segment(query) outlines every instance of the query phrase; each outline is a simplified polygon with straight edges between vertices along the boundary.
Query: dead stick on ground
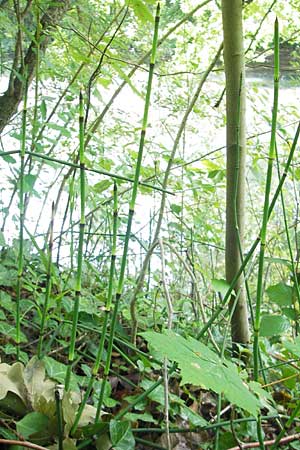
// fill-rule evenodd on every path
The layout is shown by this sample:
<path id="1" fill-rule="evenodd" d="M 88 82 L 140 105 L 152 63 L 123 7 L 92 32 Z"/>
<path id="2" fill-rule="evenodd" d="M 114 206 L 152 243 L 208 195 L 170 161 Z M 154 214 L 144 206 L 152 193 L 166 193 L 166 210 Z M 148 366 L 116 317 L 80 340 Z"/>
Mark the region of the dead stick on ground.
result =
<path id="1" fill-rule="evenodd" d="M 300 439 L 300 433 L 296 433 L 298 434 L 291 435 L 283 438 L 279 441 L 278 445 L 281 444 L 285 444 L 291 442 L 295 440 Z M 252 443 L 242 444 L 241 447 L 239 447 L 239 446 L 228 449 L 229 450 L 240 450 L 240 448 L 245 449 L 252 448 L 258 448 L 260 447 L 260 443 L 259 442 L 256 442 Z M 274 444 L 276 439 L 272 439 L 274 440 L 269 440 L 264 442 L 265 447 L 266 446 L 270 446 Z"/>
<path id="2" fill-rule="evenodd" d="M 13 445 L 17 445 L 29 448 L 36 450 L 49 450 L 45 447 L 43 447 L 32 443 L 27 441 L 12 440 L 6 439 L 0 439 L 0 444 Z"/>

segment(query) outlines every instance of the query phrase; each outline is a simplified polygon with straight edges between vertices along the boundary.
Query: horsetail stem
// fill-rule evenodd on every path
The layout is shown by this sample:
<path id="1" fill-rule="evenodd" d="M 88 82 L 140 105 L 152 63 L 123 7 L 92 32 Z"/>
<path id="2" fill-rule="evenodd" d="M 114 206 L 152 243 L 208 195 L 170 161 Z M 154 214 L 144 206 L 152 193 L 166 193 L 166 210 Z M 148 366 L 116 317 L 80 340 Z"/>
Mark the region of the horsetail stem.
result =
<path id="1" fill-rule="evenodd" d="M 87 402 L 95 380 L 97 373 L 98 373 L 102 357 L 104 345 L 107 329 L 108 320 L 111 308 L 114 284 L 115 265 L 116 257 L 117 230 L 118 224 L 118 197 L 117 184 L 114 182 L 113 199 L 113 237 L 111 253 L 111 259 L 109 277 L 108 292 L 105 306 L 104 319 L 102 328 L 102 332 L 95 361 L 85 394 L 77 412 L 74 423 L 71 430 L 71 435 L 75 433 L 77 429 L 79 422 L 85 406 Z M 106 381 L 107 380 L 103 379 L 101 387 L 102 396 L 103 396 Z M 103 386 L 103 393 L 102 391 Z"/>
<path id="2" fill-rule="evenodd" d="M 278 20 L 276 16 L 274 27 L 274 91 L 272 115 L 271 135 L 268 159 L 268 163 L 266 183 L 262 225 L 260 235 L 260 246 L 257 284 L 255 318 L 253 327 L 254 329 L 253 355 L 254 365 L 254 379 L 257 383 L 259 374 L 259 338 L 261 318 L 261 307 L 263 295 L 263 283 L 264 263 L 266 242 L 269 206 L 272 177 L 273 162 L 274 162 L 276 151 L 275 147 L 276 139 L 277 118 L 278 106 L 279 82 L 279 37 Z M 259 414 L 257 420 L 257 434 L 261 449 L 265 449 L 264 441 L 264 437 L 261 420 L 261 414 Z"/>
<path id="3" fill-rule="evenodd" d="M 79 312 L 79 306 L 81 295 L 81 282 L 82 272 L 83 252 L 83 248 L 85 224 L 85 174 L 84 151 L 84 113 L 82 92 L 80 92 L 79 99 L 79 149 L 80 171 L 80 215 L 79 238 L 77 261 L 77 269 L 75 291 L 75 296 L 73 312 L 72 328 L 68 360 L 69 365 L 67 369 L 65 383 L 65 388 L 67 392 L 69 390 L 72 367 L 75 357 L 75 352 L 76 336 Z"/>
<path id="4" fill-rule="evenodd" d="M 52 282 L 51 277 L 52 259 L 53 241 L 53 237 L 54 217 L 55 211 L 54 202 L 52 202 L 52 208 L 50 226 L 50 230 L 48 250 L 48 261 L 46 279 L 46 287 L 45 298 L 42 315 L 39 338 L 38 347 L 38 358 L 42 358 L 42 348 L 44 335 L 44 331 L 46 320 L 48 305 L 51 292 Z"/>
<path id="5" fill-rule="evenodd" d="M 254 342 L 253 346 L 254 360 L 254 380 L 258 381 L 259 363 L 259 337 L 261 317 L 261 307 L 263 292 L 263 280 L 264 260 L 266 241 L 267 228 L 269 213 L 269 202 L 271 186 L 273 162 L 275 158 L 275 148 L 276 134 L 277 118 L 278 104 L 279 82 L 279 37 L 278 20 L 276 17 L 274 28 L 274 92 L 272 116 L 272 123 L 270 145 L 269 149 L 268 164 L 266 183 L 262 225 L 260 235 L 260 245 L 259 262 L 257 282 L 256 307 L 255 311 L 254 332 Z"/>
<path id="6" fill-rule="evenodd" d="M 19 227 L 20 225 L 19 234 L 19 244 L 18 263 L 17 278 L 16 301 L 16 346 L 17 358 L 19 361 L 20 353 L 21 327 L 21 317 L 20 313 L 21 301 L 21 294 L 23 281 L 24 247 L 24 231 L 25 209 L 24 186 L 25 150 L 26 152 L 26 138 L 27 116 L 27 92 L 28 88 L 27 79 L 25 79 L 24 86 L 24 99 L 22 117 L 21 142 L 20 157 L 20 167 L 19 190 L 19 210 L 20 214 Z"/>
<path id="7" fill-rule="evenodd" d="M 119 304 L 123 289 L 129 242 L 130 237 L 135 206 L 137 195 L 142 160 L 147 126 L 149 109 L 150 105 L 150 100 L 156 55 L 156 52 L 158 40 L 158 34 L 160 15 L 160 3 L 158 2 L 156 10 L 154 30 L 150 63 L 144 109 L 138 154 L 133 185 L 131 196 L 129 203 L 129 209 L 127 223 L 127 228 L 125 236 L 122 259 L 115 300 L 114 309 L 112 315 L 109 339 L 108 343 L 107 356 L 97 409 L 95 421 L 97 422 L 99 418 L 102 406 L 104 393 L 105 383 L 109 373 L 112 353 L 113 344 Z"/>
<path id="8" fill-rule="evenodd" d="M 223 300 L 206 324 L 205 324 L 197 335 L 197 339 L 201 339 L 212 324 L 219 316 L 225 308 L 229 299 L 230 299 L 231 293 L 238 279 L 246 267 L 260 242 L 260 234 L 254 242 L 248 252 L 243 261 L 239 270 L 233 279 L 225 295 Z M 282 174 L 279 181 L 268 210 L 268 220 L 269 220 L 286 179 L 292 162 L 298 141 L 300 133 L 300 123 L 299 121 L 297 128 L 290 151 Z"/>

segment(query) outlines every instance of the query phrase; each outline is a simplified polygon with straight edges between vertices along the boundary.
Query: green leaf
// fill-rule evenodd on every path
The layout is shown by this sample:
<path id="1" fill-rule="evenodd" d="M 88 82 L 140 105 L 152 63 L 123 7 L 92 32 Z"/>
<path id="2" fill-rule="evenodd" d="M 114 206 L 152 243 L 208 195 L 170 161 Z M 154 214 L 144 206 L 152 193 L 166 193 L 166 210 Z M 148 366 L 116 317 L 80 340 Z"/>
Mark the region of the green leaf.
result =
<path id="1" fill-rule="evenodd" d="M 268 337 L 280 335 L 282 334 L 290 328 L 290 323 L 286 317 L 278 315 L 263 315 L 261 321 L 260 331 L 260 335 L 264 337 Z"/>
<path id="2" fill-rule="evenodd" d="M 222 279 L 213 279 L 212 282 L 212 287 L 215 292 L 220 292 L 223 298 L 225 296 L 227 292 L 230 287 L 230 284 L 227 283 L 226 280 Z M 232 291 L 232 295 L 235 295 L 235 293 L 236 292 Z"/>
<path id="3" fill-rule="evenodd" d="M 93 190 L 98 194 L 99 194 L 108 189 L 111 185 L 111 181 L 109 180 L 104 180 L 100 182 L 95 184 L 93 187 Z"/>
<path id="4" fill-rule="evenodd" d="M 62 363 L 59 362 L 50 357 L 46 357 L 42 360 L 45 362 L 45 368 L 47 373 L 49 377 L 59 382 L 60 383 L 64 384 L 66 375 L 67 366 Z M 74 374 L 72 374 L 71 377 L 70 385 L 70 389 L 75 391 L 79 391 L 78 384 L 76 378 Z"/>
<path id="5" fill-rule="evenodd" d="M 13 326 L 6 322 L 0 322 L 0 334 L 3 334 L 11 338 L 15 341 L 16 339 L 16 330 L 15 326 Z M 27 342 L 27 338 L 22 331 L 20 334 L 20 342 Z"/>
<path id="6" fill-rule="evenodd" d="M 185 405 L 184 404 L 181 408 L 181 412 L 180 415 L 183 419 L 188 421 L 190 425 L 197 427 L 202 427 L 207 425 L 207 424 L 206 420 L 187 406 Z"/>
<path id="7" fill-rule="evenodd" d="M 26 174 L 24 177 L 24 192 L 32 192 L 34 187 L 35 181 L 36 183 L 37 176 L 32 174 Z"/>
<path id="8" fill-rule="evenodd" d="M 40 109 L 41 115 L 43 120 L 46 120 L 47 114 L 47 108 L 46 104 L 45 99 L 43 99 L 40 105 Z"/>
<path id="9" fill-rule="evenodd" d="M 110 420 L 110 435 L 112 446 L 115 450 L 131 450 L 135 449 L 135 441 L 131 430 L 131 426 L 129 421 L 124 421 Z"/>
<path id="10" fill-rule="evenodd" d="M 130 5 L 133 9 L 135 14 L 140 21 L 144 24 L 148 22 L 154 22 L 153 17 L 151 13 L 145 4 L 140 0 L 130 0 L 129 3 L 129 7 Z"/>
<path id="11" fill-rule="evenodd" d="M 280 306 L 288 306 L 292 305 L 292 287 L 282 282 L 279 283 L 268 287 L 266 291 L 268 296 L 271 301 L 279 305 Z"/>
<path id="12" fill-rule="evenodd" d="M 286 349 L 290 352 L 296 356 L 300 358 L 300 336 L 299 336 L 294 339 L 294 342 L 285 341 L 284 344 Z"/>
<path id="13" fill-rule="evenodd" d="M 53 123 L 47 123 L 47 127 L 58 131 L 64 136 L 67 137 L 71 137 L 71 134 L 69 130 L 63 126 Z"/>
<path id="14" fill-rule="evenodd" d="M 223 393 L 229 401 L 246 410 L 250 413 L 256 416 L 259 406 L 258 401 L 254 395 L 249 391 L 246 385 L 239 376 L 236 366 L 231 362 L 221 358 L 206 346 L 194 339 L 190 337 L 186 339 L 170 331 L 163 334 L 147 332 L 141 334 L 157 351 L 161 356 L 177 362 L 181 370 L 182 379 L 181 384 L 192 384 L 196 386 L 200 386 L 206 389 L 210 389 L 219 394 Z"/>
<path id="15" fill-rule="evenodd" d="M 5 162 L 13 164 L 17 162 L 16 161 L 11 155 L 0 155 L 3 159 Z"/>
<path id="16" fill-rule="evenodd" d="M 32 412 L 28 414 L 18 422 L 16 424 L 18 433 L 19 433 L 26 439 L 28 438 L 35 433 L 37 433 L 47 429 L 49 418 L 45 415 L 38 412 Z"/>
<path id="17" fill-rule="evenodd" d="M 176 214 L 179 215 L 182 210 L 182 209 L 181 205 L 173 204 L 171 204 L 171 211 Z"/>

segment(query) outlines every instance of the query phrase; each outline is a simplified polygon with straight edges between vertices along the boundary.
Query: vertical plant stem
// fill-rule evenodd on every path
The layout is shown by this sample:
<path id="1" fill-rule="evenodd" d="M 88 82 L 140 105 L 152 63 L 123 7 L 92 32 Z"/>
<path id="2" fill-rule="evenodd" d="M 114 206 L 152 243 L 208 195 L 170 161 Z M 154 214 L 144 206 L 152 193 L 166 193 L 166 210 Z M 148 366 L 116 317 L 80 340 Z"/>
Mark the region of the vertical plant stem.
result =
<path id="1" fill-rule="evenodd" d="M 261 307 L 263 292 L 262 293 L 263 283 L 264 257 L 265 253 L 269 204 L 272 176 L 272 168 L 275 155 L 276 126 L 277 122 L 278 99 L 279 83 L 279 44 L 278 21 L 276 17 L 274 32 L 274 95 L 272 117 L 272 122 L 271 139 L 269 151 L 267 175 L 266 183 L 262 225 L 260 233 L 260 244 L 259 263 L 257 285 L 257 291 L 254 330 L 254 344 L 253 348 L 254 356 L 254 380 L 258 381 L 259 361 L 258 355 L 259 337 L 261 314 Z"/>
<path id="2" fill-rule="evenodd" d="M 46 322 L 47 312 L 49 300 L 50 297 L 52 284 L 51 279 L 52 260 L 53 240 L 54 216 L 54 202 L 52 202 L 52 209 L 50 227 L 50 231 L 48 251 L 48 261 L 46 279 L 46 288 L 44 304 L 40 328 L 40 332 L 38 346 L 38 358 L 42 358 L 42 348 L 44 335 L 44 331 Z"/>
<path id="3" fill-rule="evenodd" d="M 160 3 L 158 2 L 156 11 L 154 31 L 152 44 L 152 48 L 145 101 L 138 155 L 135 172 L 134 180 L 129 207 L 127 226 L 119 276 L 113 313 L 112 315 L 109 339 L 108 343 L 107 356 L 104 372 L 104 377 L 101 389 L 99 401 L 98 401 L 96 417 L 95 421 L 97 422 L 99 418 L 103 401 L 104 385 L 104 381 L 108 376 L 110 367 L 112 350 L 116 323 L 120 299 L 123 291 L 124 279 L 127 262 L 127 258 L 129 242 L 138 189 L 139 180 L 143 154 L 148 118 L 150 103 L 150 99 L 155 63 L 158 38 L 158 34 L 160 15 Z"/>
<path id="4" fill-rule="evenodd" d="M 57 385 L 55 391 L 56 414 L 57 418 L 58 444 L 58 450 L 63 450 L 63 423 L 62 408 L 61 401 L 62 403 L 63 391 L 63 386 L 61 385 Z"/>
<path id="5" fill-rule="evenodd" d="M 24 86 L 24 100 L 22 118 L 21 143 L 20 156 L 20 166 L 19 189 L 19 211 L 20 215 L 19 226 L 19 243 L 18 266 L 17 276 L 16 309 L 16 344 L 17 358 L 19 361 L 20 353 L 20 345 L 21 323 L 20 306 L 21 308 L 21 294 L 23 281 L 24 247 L 24 231 L 25 209 L 24 186 L 24 173 L 25 159 L 26 139 L 27 105 L 27 81 L 25 81 Z"/>
<path id="6" fill-rule="evenodd" d="M 198 334 L 197 339 L 201 339 L 212 324 L 219 316 L 225 308 L 229 300 L 234 286 L 237 280 L 248 264 L 251 258 L 254 253 L 260 242 L 260 234 L 253 243 L 247 254 L 244 259 L 239 270 L 234 278 L 231 283 L 226 293 L 222 302 L 208 321 L 202 328 Z M 269 220 L 286 179 L 292 162 L 297 145 L 300 133 L 300 123 L 299 121 L 297 128 L 290 151 L 288 158 L 285 165 L 284 170 L 278 184 L 276 190 L 274 194 L 268 210 L 268 220 Z"/>
<path id="7" fill-rule="evenodd" d="M 83 250 L 85 223 L 85 192 L 86 188 L 85 183 L 85 174 L 84 151 L 84 113 L 82 92 L 80 92 L 79 101 L 79 149 L 80 171 L 80 220 L 79 239 L 77 259 L 77 270 L 75 290 L 75 296 L 73 312 L 73 316 L 71 338 L 68 359 L 69 364 L 67 370 L 65 384 L 66 391 L 69 391 L 72 367 L 75 357 L 75 347 L 79 310 L 79 306 L 81 295 L 81 280 L 82 272 Z"/>
<path id="8" fill-rule="evenodd" d="M 164 248 L 163 244 L 162 239 L 159 239 L 159 244 L 161 255 L 161 266 L 162 282 L 166 300 L 167 304 L 168 318 L 168 322 L 167 329 L 170 330 L 172 329 L 173 315 L 174 314 L 172 300 L 171 296 L 169 292 L 166 280 L 165 267 L 165 257 Z M 164 357 L 163 366 L 164 387 L 165 415 L 166 430 L 167 442 L 167 446 L 168 450 L 172 449 L 170 436 L 169 413 L 169 386 L 168 365 L 168 361 L 167 357 Z"/>
<path id="9" fill-rule="evenodd" d="M 108 320 L 111 310 L 112 299 L 114 287 L 115 264 L 116 258 L 117 231 L 118 223 L 118 196 L 117 185 L 115 181 L 113 194 L 114 198 L 113 219 L 113 237 L 111 253 L 111 258 L 109 278 L 107 299 L 105 304 L 104 319 L 102 327 L 102 332 L 95 361 L 85 394 L 77 412 L 74 423 L 71 430 L 71 435 L 75 433 L 85 406 L 87 402 L 95 380 L 99 370 L 102 357 L 107 328 Z M 100 397 L 104 395 L 106 380 L 107 377 L 104 376 L 101 386 Z"/>
<path id="10" fill-rule="evenodd" d="M 253 353 L 254 361 L 254 380 L 258 382 L 259 370 L 259 338 L 261 318 L 261 307 L 263 295 L 263 284 L 264 262 L 267 230 L 269 206 L 269 202 L 271 187 L 273 162 L 275 157 L 276 125 L 277 126 L 278 97 L 279 89 L 279 37 L 278 20 L 276 17 L 274 28 L 274 92 L 272 116 L 272 120 L 271 137 L 269 150 L 267 176 L 266 181 L 264 205 L 263 214 L 263 218 L 260 236 L 260 244 L 259 261 L 257 281 L 256 306 L 255 312 L 254 331 Z M 259 414 L 257 422 L 257 434 L 261 449 L 265 449 L 261 422 L 261 418 Z"/>
<path id="11" fill-rule="evenodd" d="M 288 223 L 285 205 L 284 196 L 282 190 L 280 194 L 281 196 L 281 201 L 285 230 L 288 248 L 291 265 L 292 277 L 293 275 L 294 288 L 296 296 L 297 304 L 293 303 L 295 318 L 295 333 L 297 337 L 299 330 L 299 313 L 297 310 L 297 305 L 299 309 L 300 301 L 300 293 L 296 267 L 295 266 L 294 259 L 291 242 L 289 231 Z M 277 166 L 278 178 L 280 178 L 280 172 L 279 161 L 276 142 L 275 145 Z"/>

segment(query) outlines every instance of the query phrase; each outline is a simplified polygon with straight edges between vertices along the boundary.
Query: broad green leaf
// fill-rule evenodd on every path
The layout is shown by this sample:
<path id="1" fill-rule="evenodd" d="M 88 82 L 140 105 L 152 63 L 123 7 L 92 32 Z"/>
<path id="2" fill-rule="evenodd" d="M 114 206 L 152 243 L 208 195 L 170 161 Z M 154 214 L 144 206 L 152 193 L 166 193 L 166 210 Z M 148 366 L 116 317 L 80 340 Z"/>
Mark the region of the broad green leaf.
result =
<path id="1" fill-rule="evenodd" d="M 67 366 L 62 363 L 59 362 L 50 357 L 45 357 L 44 359 L 46 372 L 49 377 L 58 382 L 64 384 L 66 375 Z M 75 391 L 79 391 L 78 384 L 75 376 L 72 373 L 71 378 L 70 385 L 70 389 Z"/>
<path id="2" fill-rule="evenodd" d="M 153 22 L 153 17 L 151 13 L 148 8 L 143 1 L 139 0 L 130 0 L 129 3 L 129 7 L 130 5 L 133 9 L 135 14 L 140 21 L 144 24 L 148 22 Z"/>
<path id="3" fill-rule="evenodd" d="M 53 123 L 47 123 L 47 127 L 58 131 L 64 136 L 67 137 L 71 137 L 71 133 L 70 132 L 66 127 Z"/>
<path id="4" fill-rule="evenodd" d="M 24 177 L 24 192 L 32 192 L 35 182 L 37 178 L 37 176 L 32 174 L 26 174 Z"/>
<path id="5" fill-rule="evenodd" d="M 0 155 L 3 159 L 6 162 L 12 164 L 16 163 L 16 160 L 10 155 Z"/>
<path id="6" fill-rule="evenodd" d="M 100 182 L 95 184 L 93 187 L 93 190 L 98 194 L 99 194 L 108 189 L 111 185 L 111 181 L 109 180 L 104 180 Z"/>
<path id="7" fill-rule="evenodd" d="M 290 323 L 286 317 L 278 315 L 268 315 L 268 314 L 262 316 L 260 329 L 260 335 L 264 337 L 269 337 L 283 334 L 286 331 L 290 328 Z"/>
<path id="8" fill-rule="evenodd" d="M 268 287 L 266 291 L 268 296 L 272 302 L 276 303 L 280 306 L 288 306 L 292 305 L 292 287 L 282 282 L 279 283 Z"/>
<path id="9" fill-rule="evenodd" d="M 187 406 L 185 405 L 184 404 L 181 408 L 180 416 L 184 419 L 188 421 L 190 424 L 191 425 L 197 427 L 202 427 L 207 425 L 207 421 L 202 417 Z"/>
<path id="10" fill-rule="evenodd" d="M 0 322 L 0 334 L 3 334 L 13 339 L 14 340 L 16 340 L 16 330 L 15 326 L 13 326 L 6 322 Z M 22 331 L 20 334 L 20 341 L 23 342 L 27 342 L 27 338 Z"/>
<path id="11" fill-rule="evenodd" d="M 190 337 L 187 339 L 170 331 L 163 334 L 149 332 L 141 333 L 145 338 L 157 351 L 161 356 L 177 362 L 181 371 L 182 379 L 181 383 L 185 384 L 189 383 L 206 389 L 210 389 L 219 394 L 223 393 L 229 401 L 246 410 L 250 413 L 256 416 L 259 407 L 259 403 L 255 396 L 250 392 L 246 385 L 239 376 L 236 366 L 229 361 L 222 359 L 205 345 Z"/>
<path id="12" fill-rule="evenodd" d="M 135 449 L 135 441 L 131 430 L 131 426 L 129 421 L 124 421 L 110 420 L 110 436 L 112 444 L 114 450 L 131 450 Z"/>
<path id="13" fill-rule="evenodd" d="M 49 418 L 45 415 L 38 412 L 32 412 L 26 415 L 26 416 L 16 423 L 18 433 L 20 433 L 23 437 L 27 439 L 28 438 L 35 433 L 37 433 L 42 431 L 47 428 L 49 420 Z"/>
<path id="14" fill-rule="evenodd" d="M 223 297 L 225 296 L 227 292 L 230 287 L 230 284 L 227 283 L 226 280 L 222 279 L 213 279 L 212 282 L 212 287 L 215 292 L 220 292 Z M 232 295 L 235 295 L 235 293 L 236 292 L 232 291 Z"/>
<path id="15" fill-rule="evenodd" d="M 295 338 L 293 342 L 288 341 L 284 341 L 285 348 L 290 352 L 296 356 L 300 358 L 300 336 L 299 336 Z"/>
<path id="16" fill-rule="evenodd" d="M 175 204 L 171 204 L 171 211 L 174 213 L 178 215 L 182 210 L 182 209 L 181 205 Z"/>

